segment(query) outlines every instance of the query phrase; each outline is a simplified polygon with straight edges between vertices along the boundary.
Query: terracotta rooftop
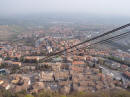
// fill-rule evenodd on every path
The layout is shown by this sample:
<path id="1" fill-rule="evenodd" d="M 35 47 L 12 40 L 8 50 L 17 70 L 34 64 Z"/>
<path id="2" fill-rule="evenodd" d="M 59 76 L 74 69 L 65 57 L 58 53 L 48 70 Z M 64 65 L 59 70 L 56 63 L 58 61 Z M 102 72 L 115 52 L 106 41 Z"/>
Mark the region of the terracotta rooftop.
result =
<path id="1" fill-rule="evenodd" d="M 72 64 L 75 65 L 80 65 L 85 64 L 84 61 L 73 61 Z"/>
<path id="2" fill-rule="evenodd" d="M 129 77 L 130 77 L 130 72 L 127 71 L 123 73 L 125 74 L 125 75 Z"/>

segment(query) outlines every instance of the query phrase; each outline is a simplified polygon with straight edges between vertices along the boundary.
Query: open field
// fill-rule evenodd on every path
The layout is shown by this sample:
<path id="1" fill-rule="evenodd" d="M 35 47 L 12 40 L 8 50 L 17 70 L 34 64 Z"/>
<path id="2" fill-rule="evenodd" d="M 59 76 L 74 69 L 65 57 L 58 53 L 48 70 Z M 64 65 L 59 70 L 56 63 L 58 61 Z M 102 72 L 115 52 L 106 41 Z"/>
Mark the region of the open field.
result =
<path id="1" fill-rule="evenodd" d="M 0 40 L 11 40 L 15 38 L 16 38 L 17 35 L 23 33 L 27 33 L 27 31 L 25 27 L 14 25 L 0 25 Z"/>

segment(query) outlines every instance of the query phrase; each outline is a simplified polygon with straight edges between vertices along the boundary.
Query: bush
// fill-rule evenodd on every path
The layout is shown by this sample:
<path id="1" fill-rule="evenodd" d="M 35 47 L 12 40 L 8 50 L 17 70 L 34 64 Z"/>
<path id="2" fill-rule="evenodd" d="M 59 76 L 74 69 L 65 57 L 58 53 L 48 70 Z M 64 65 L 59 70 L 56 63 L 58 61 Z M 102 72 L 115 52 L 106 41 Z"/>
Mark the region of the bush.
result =
<path id="1" fill-rule="evenodd" d="M 0 97 L 130 97 L 130 92 L 126 90 L 115 90 L 105 91 L 93 92 L 95 93 L 91 92 L 72 92 L 74 93 L 64 95 L 57 92 L 45 91 L 40 91 L 39 93 L 33 94 L 27 94 L 27 93 L 26 91 L 22 91 L 17 93 L 13 93 L 9 91 L 7 91 L 3 89 L 1 89 L 0 92 Z"/>
<path id="2" fill-rule="evenodd" d="M 24 97 L 35 97 L 33 95 L 29 94 L 28 94 Z"/>

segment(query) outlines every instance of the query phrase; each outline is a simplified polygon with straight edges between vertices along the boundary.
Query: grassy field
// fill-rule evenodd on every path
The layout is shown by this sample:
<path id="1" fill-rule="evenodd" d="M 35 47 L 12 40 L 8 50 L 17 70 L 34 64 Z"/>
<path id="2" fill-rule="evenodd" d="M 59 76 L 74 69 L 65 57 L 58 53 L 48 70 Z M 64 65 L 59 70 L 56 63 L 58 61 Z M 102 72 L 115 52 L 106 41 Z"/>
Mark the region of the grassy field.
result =
<path id="1" fill-rule="evenodd" d="M 24 26 L 14 25 L 0 25 L 0 38 L 1 42 L 3 40 L 11 40 L 15 38 L 16 38 L 17 35 L 23 33 L 27 33 L 27 28 L 23 27 Z"/>

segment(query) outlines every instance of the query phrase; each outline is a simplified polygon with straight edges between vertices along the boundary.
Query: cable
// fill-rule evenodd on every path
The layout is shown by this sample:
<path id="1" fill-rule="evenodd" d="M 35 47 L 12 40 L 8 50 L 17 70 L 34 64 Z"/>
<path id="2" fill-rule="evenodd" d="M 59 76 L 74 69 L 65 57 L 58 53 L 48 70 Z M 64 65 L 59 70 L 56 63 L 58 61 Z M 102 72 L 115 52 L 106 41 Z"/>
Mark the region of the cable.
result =
<path id="1" fill-rule="evenodd" d="M 65 48 L 65 49 L 55 53 L 50 54 L 46 57 L 44 59 L 48 58 L 52 56 L 54 56 L 58 54 L 62 53 L 68 50 L 83 44 L 97 39 L 112 33 L 125 28 L 129 26 L 130 26 L 130 23 L 127 24 L 122 26 L 114 29 L 110 31 L 107 32 L 95 37 L 88 40 L 86 40 L 82 42 L 72 46 L 68 48 Z"/>
<path id="2" fill-rule="evenodd" d="M 120 37 L 128 36 L 126 35 L 130 34 L 130 31 L 127 32 L 114 36 L 107 39 L 102 40 L 94 43 L 86 46 L 87 47 L 79 48 L 80 49 L 85 49 L 89 47 L 89 46 L 96 45 L 96 44 L 108 42 L 108 40 L 117 39 L 122 38 Z M 43 61 L 49 60 L 47 59 L 50 58 L 54 57 L 55 56 L 52 56 L 48 57 L 49 58 L 45 57 L 48 58 Z M 77 49 L 69 52 L 68 53 L 74 52 L 72 51 L 77 51 Z M 56 55 L 58 55 L 63 53 L 60 53 Z"/>
<path id="3" fill-rule="evenodd" d="M 130 31 L 123 33 L 109 38 L 104 40 L 102 40 L 100 41 L 87 46 L 87 47 L 79 48 L 80 49 L 84 49 L 88 47 L 94 45 L 101 43 L 108 43 L 109 40 L 112 40 L 121 39 L 129 35 L 130 35 Z M 77 50 L 72 50 L 75 51 Z M 69 51 L 68 53 L 70 53 Z"/>

